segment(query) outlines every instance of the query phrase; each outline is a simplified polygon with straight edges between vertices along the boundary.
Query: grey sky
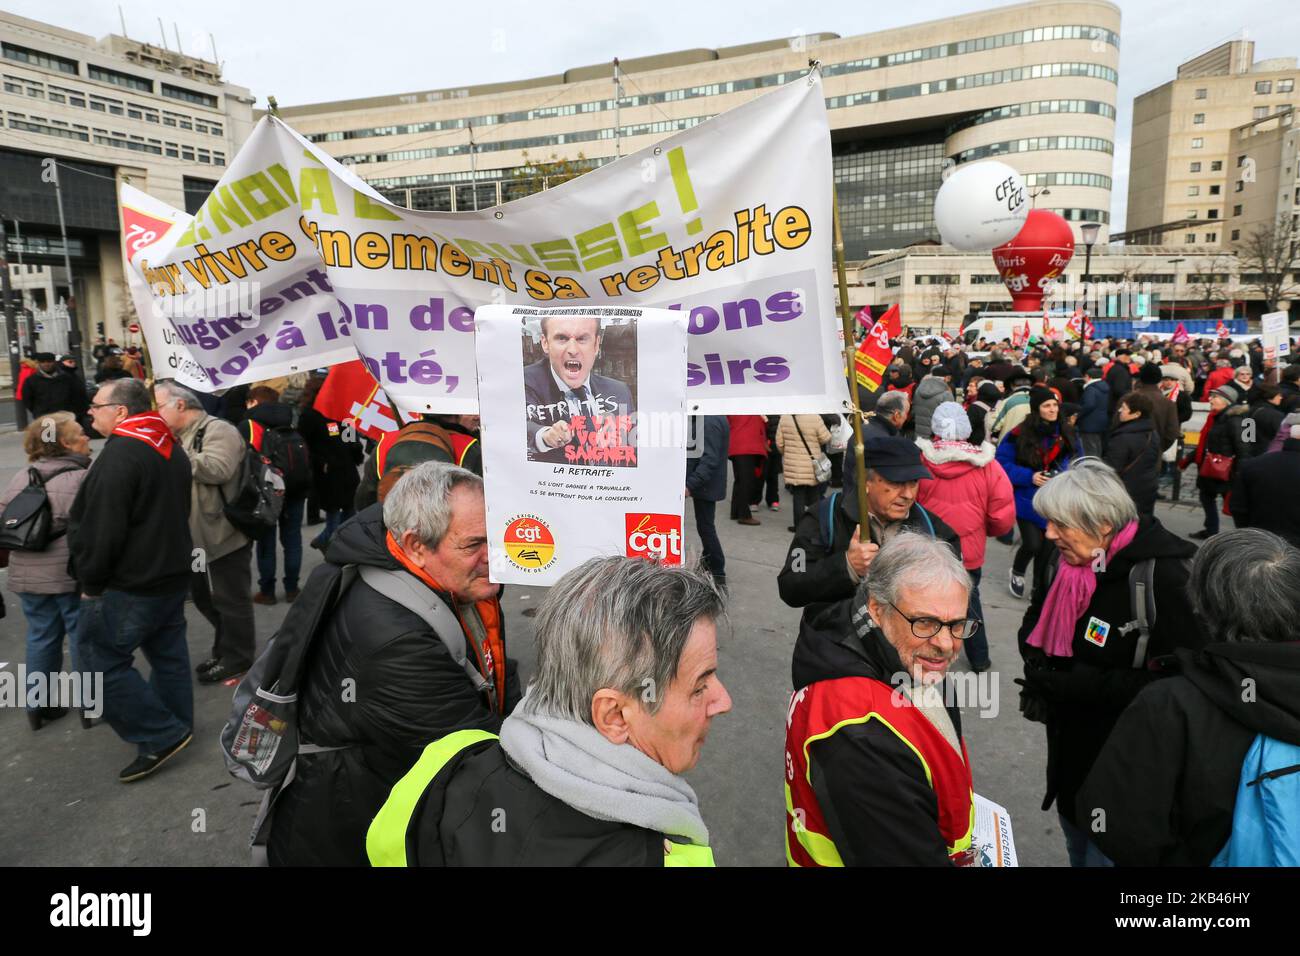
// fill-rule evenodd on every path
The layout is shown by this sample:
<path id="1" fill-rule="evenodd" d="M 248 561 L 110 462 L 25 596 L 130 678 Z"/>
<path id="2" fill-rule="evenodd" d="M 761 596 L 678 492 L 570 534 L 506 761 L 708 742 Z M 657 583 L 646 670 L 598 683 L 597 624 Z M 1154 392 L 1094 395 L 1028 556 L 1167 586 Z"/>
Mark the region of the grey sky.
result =
<path id="1" fill-rule="evenodd" d="M 913 4 L 868 3 L 863 0 L 828 0 L 802 5 L 783 0 L 657 0 L 650 2 L 575 0 L 547 3 L 496 0 L 467 6 L 442 0 L 293 3 L 229 0 L 218 5 L 198 0 L 124 0 L 120 5 L 130 37 L 157 43 L 160 18 L 166 26 L 168 46 L 175 47 L 175 23 L 184 52 L 211 57 L 210 32 L 229 81 L 251 88 L 262 106 L 269 94 L 285 105 L 471 85 L 561 72 L 568 68 L 695 47 L 715 48 L 814 31 L 853 35 L 1000 6 L 989 0 L 929 0 Z M 1300 3 L 1290 0 L 1120 0 L 1123 16 L 1111 231 L 1124 228 L 1132 99 L 1172 78 L 1177 63 L 1245 31 L 1256 41 L 1256 58 L 1300 55 Z M 117 3 L 37 0 L 2 0 L 12 12 L 96 36 L 121 32 Z M 1018 25 L 1008 16 L 1007 30 Z"/>

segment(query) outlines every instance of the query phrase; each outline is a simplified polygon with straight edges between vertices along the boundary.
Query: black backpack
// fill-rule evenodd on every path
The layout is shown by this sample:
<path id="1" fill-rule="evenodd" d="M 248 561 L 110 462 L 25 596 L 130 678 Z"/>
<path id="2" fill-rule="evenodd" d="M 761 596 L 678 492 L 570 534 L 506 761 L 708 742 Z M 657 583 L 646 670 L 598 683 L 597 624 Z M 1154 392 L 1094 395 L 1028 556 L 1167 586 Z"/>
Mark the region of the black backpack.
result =
<path id="1" fill-rule="evenodd" d="M 263 428 L 262 453 L 281 474 L 284 482 L 285 496 L 297 498 L 306 496 L 311 489 L 312 473 L 307 445 L 301 435 L 290 426 Z"/>
<path id="2" fill-rule="evenodd" d="M 245 443 L 245 455 L 240 469 L 238 490 L 233 500 L 226 500 L 224 488 L 218 485 L 218 490 L 223 502 L 223 515 L 236 529 L 254 540 L 260 539 L 267 531 L 276 528 L 283 508 L 285 489 L 284 478 L 268 457 Z M 207 427 L 206 423 L 195 438 L 194 453 L 201 453 Z"/>
<path id="3" fill-rule="evenodd" d="M 57 470 L 45 478 L 35 467 L 28 468 L 29 484 L 16 495 L 0 515 L 0 549 L 35 552 L 45 551 L 53 540 L 65 534 L 67 529 L 51 533 L 53 517 L 45 485 L 47 481 L 60 474 L 80 468 L 78 464 Z"/>

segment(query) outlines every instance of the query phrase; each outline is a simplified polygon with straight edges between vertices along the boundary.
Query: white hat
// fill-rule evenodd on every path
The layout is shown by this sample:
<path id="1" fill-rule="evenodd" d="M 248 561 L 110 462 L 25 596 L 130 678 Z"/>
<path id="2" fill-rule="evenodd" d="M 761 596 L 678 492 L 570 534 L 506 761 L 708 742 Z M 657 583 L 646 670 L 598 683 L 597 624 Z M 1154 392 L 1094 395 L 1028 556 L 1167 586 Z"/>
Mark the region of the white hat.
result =
<path id="1" fill-rule="evenodd" d="M 932 435 L 936 438 L 949 441 L 970 439 L 971 426 L 967 413 L 960 404 L 953 400 L 939 404 L 933 413 L 931 423 Z"/>

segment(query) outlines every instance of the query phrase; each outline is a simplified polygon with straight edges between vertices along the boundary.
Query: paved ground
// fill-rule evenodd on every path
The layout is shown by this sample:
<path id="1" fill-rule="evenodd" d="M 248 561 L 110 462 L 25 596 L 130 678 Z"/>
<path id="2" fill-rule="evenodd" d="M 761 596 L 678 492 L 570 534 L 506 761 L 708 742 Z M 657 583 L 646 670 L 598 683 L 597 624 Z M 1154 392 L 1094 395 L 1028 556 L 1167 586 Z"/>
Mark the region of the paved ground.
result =
<path id="1" fill-rule="evenodd" d="M 242 865 L 247 861 L 246 838 L 260 794 L 227 775 L 215 742 L 228 713 L 232 688 L 196 686 L 196 741 L 171 767 L 140 783 L 122 786 L 115 776 L 135 755 L 105 724 L 85 732 L 72 717 L 32 734 L 19 710 L 0 707 L 0 865 Z M 783 857 L 782 745 L 790 685 L 790 657 L 799 616 L 776 596 L 775 577 L 788 546 L 787 514 L 762 512 L 761 527 L 743 528 L 723 519 L 720 529 L 727 555 L 732 631 L 721 644 L 721 674 L 734 699 L 734 711 L 716 721 L 700 765 L 691 775 L 721 865 L 782 865 Z M 983 593 L 1000 702 L 996 716 L 980 717 L 968 710 L 965 723 L 977 791 L 1011 810 L 1020 857 L 1025 865 L 1065 865 L 1066 857 L 1055 815 L 1040 812 L 1044 758 L 1043 728 L 1019 717 L 1014 679 L 1020 673 L 1014 635 L 1026 603 L 1010 596 L 1005 584 L 1012 549 L 990 541 Z M 528 675 L 534 664 L 531 620 L 522 614 L 545 596 L 542 590 L 511 587 L 505 603 L 510 649 Z M 15 597 L 8 593 L 9 616 L 0 621 L 0 658 L 11 672 L 24 655 L 23 619 Z M 1199 509 L 1161 504 L 1158 516 L 1183 535 L 1200 527 Z M 206 658 L 212 630 L 197 612 L 187 607 L 191 659 Z M 0 433 L 0 480 L 6 481 L 23 462 L 18 435 Z M 260 640 L 266 641 L 283 618 L 285 606 L 257 607 Z M 307 571 L 320 559 L 308 548 Z"/>

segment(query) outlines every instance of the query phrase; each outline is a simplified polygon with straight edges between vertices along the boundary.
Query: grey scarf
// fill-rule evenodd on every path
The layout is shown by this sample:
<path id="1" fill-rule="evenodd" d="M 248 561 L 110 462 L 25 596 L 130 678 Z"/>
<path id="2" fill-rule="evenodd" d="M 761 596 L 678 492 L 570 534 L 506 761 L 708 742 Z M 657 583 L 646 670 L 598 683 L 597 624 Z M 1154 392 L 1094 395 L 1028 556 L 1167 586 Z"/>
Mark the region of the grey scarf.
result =
<path id="1" fill-rule="evenodd" d="M 700 814 L 697 795 L 688 784 L 630 744 L 618 745 L 606 740 L 592 725 L 531 710 L 528 694 L 502 724 L 500 743 L 506 753 L 543 791 L 595 819 L 626 823 L 672 836 L 682 837 L 697 845 L 708 845 L 708 832 Z"/>

